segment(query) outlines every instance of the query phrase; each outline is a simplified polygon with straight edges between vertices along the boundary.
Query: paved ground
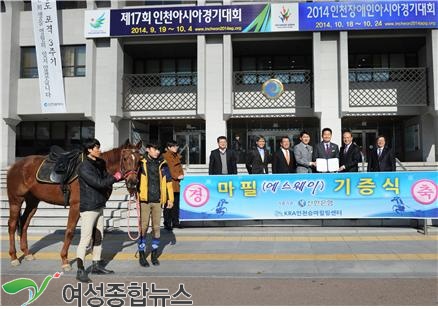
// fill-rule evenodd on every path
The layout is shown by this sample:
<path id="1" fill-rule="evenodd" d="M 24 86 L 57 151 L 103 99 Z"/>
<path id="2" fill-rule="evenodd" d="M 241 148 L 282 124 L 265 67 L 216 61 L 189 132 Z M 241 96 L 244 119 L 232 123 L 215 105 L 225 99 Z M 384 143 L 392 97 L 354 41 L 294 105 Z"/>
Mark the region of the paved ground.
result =
<path id="1" fill-rule="evenodd" d="M 126 234 L 115 231 L 106 234 L 104 242 L 104 258 L 109 261 L 108 268 L 115 270 L 115 276 L 92 276 L 94 291 L 102 283 L 106 284 L 103 290 L 109 292 L 112 283 L 121 283 L 125 292 L 145 283 L 150 292 L 138 297 L 118 297 L 126 303 L 146 301 L 149 306 L 164 300 L 167 306 L 178 300 L 190 300 L 195 305 L 438 305 L 438 228 L 432 227 L 427 237 L 411 228 L 392 228 L 266 227 L 227 227 L 223 228 L 188 228 L 172 232 L 162 231 L 161 266 L 146 268 L 140 267 L 135 256 L 136 248 L 135 242 L 129 240 Z M 30 234 L 29 241 L 36 260 L 23 262 L 19 267 L 12 267 L 9 262 L 7 234 L 1 233 L 1 278 L 3 283 L 19 278 L 31 278 L 39 286 L 46 276 L 61 270 L 59 256 L 63 235 L 60 231 L 47 235 Z M 62 296 L 64 291 L 69 299 L 73 287 L 80 287 L 75 278 L 76 266 L 73 262 L 74 270 L 52 280 L 40 298 L 33 303 L 37 305 L 66 305 Z M 19 305 L 28 299 L 28 293 L 23 291 L 13 295 L 6 294 L 2 289 L 1 299 L 2 305 Z M 92 297 L 87 286 L 83 284 L 81 301 L 84 306 Z M 79 238 L 76 234 L 69 256 L 74 257 Z M 181 283 L 190 296 L 176 295 Z M 75 299 L 71 305 L 80 305 Z M 169 290 L 156 292 L 157 288 Z M 110 306 L 110 298 L 104 299 Z M 91 264 L 89 255 L 86 264 Z"/>

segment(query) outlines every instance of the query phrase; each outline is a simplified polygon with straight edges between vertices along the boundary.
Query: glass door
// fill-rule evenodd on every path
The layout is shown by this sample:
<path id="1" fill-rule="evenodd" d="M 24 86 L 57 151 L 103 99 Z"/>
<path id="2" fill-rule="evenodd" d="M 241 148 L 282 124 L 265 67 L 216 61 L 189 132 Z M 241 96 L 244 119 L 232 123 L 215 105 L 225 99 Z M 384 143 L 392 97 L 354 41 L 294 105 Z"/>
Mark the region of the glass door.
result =
<path id="1" fill-rule="evenodd" d="M 374 148 L 375 143 L 375 139 L 376 139 L 378 134 L 376 130 L 352 130 L 353 141 L 358 145 L 364 157 L 364 158 L 366 162 L 370 151 Z"/>
<path id="2" fill-rule="evenodd" d="M 179 146 L 179 151 L 182 156 L 181 160 L 183 164 L 205 164 L 205 131 L 186 131 L 182 132 L 176 132 L 176 140 Z"/>

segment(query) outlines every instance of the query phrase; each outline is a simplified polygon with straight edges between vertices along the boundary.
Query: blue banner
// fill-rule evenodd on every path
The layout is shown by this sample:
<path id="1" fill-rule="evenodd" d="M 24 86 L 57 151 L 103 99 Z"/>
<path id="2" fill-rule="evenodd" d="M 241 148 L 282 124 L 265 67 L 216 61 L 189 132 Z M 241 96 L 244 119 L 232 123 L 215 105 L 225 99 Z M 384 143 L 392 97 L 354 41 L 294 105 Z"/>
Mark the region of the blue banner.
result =
<path id="1" fill-rule="evenodd" d="M 84 21 L 86 37 L 166 35 L 178 35 L 228 33 L 262 33 L 289 31 L 334 31 L 416 28 L 438 28 L 438 0 L 418 1 L 409 0 L 403 1 L 390 0 L 382 1 L 300 2 L 212 6 L 175 6 L 113 9 L 86 11 Z"/>
<path id="2" fill-rule="evenodd" d="M 263 32 L 269 30 L 267 20 L 269 20 L 270 6 L 268 3 L 263 5 L 244 5 L 222 6 L 192 6 L 149 8 L 125 9 L 111 10 L 110 36 L 116 36 L 139 35 L 173 35 L 219 33 Z"/>
<path id="3" fill-rule="evenodd" d="M 438 172 L 382 172 L 380 173 L 338 173 L 253 175 L 193 176 L 186 176 L 181 184 L 180 219 L 184 221 L 214 220 L 288 219 L 328 219 L 351 218 L 438 218 L 438 207 L 437 203 L 438 189 Z"/>
<path id="4" fill-rule="evenodd" d="M 344 2 L 322 2 L 300 3 L 299 14 L 299 31 L 359 30 L 411 28 L 438 28 L 437 1 L 433 0 L 425 1 L 419 0 L 417 1 L 366 1 Z"/>

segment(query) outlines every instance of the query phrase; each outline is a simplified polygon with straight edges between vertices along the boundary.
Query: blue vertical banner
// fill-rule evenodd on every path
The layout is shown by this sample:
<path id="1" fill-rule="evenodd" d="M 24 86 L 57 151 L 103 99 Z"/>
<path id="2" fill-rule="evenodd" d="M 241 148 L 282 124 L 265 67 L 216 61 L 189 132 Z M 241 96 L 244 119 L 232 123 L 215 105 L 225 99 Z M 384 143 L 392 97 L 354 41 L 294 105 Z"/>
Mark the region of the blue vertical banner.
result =
<path id="1" fill-rule="evenodd" d="M 438 172 L 382 172 L 380 173 L 342 173 L 247 175 L 199 176 L 186 176 L 181 184 L 180 220 L 185 221 L 214 220 L 288 219 L 327 219 L 350 218 L 438 218 Z"/>

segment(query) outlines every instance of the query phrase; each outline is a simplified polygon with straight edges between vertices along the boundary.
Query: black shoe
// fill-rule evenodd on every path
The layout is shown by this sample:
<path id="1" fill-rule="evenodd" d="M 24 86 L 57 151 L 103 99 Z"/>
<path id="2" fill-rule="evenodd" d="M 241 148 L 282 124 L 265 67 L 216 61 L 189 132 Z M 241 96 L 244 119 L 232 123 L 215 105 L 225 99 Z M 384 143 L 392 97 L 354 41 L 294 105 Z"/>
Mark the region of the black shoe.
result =
<path id="1" fill-rule="evenodd" d="M 180 229 L 184 229 L 184 226 L 179 223 L 177 224 L 172 225 L 176 228 Z"/>
<path id="2" fill-rule="evenodd" d="M 78 269 L 77 272 L 76 279 L 81 282 L 86 283 L 92 282 L 91 281 L 91 280 L 88 276 L 87 272 L 82 268 L 83 269 Z"/>
<path id="3" fill-rule="evenodd" d="M 101 261 L 94 261 L 92 262 L 91 273 L 96 274 L 103 274 L 101 275 L 109 274 L 113 274 L 114 272 L 114 271 L 106 269 L 102 264 L 101 266 Z"/>
<path id="4" fill-rule="evenodd" d="M 149 267 L 150 265 L 146 259 L 146 255 L 144 251 L 140 251 L 139 254 L 139 262 L 141 266 L 145 267 Z"/>
<path id="5" fill-rule="evenodd" d="M 154 266 L 156 266 L 160 265 L 160 263 L 158 259 L 158 252 L 157 250 L 153 250 L 151 253 L 151 261 Z"/>

